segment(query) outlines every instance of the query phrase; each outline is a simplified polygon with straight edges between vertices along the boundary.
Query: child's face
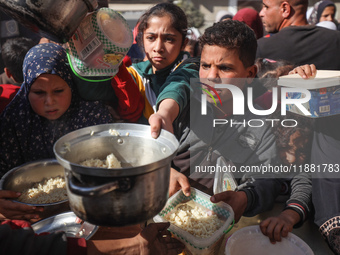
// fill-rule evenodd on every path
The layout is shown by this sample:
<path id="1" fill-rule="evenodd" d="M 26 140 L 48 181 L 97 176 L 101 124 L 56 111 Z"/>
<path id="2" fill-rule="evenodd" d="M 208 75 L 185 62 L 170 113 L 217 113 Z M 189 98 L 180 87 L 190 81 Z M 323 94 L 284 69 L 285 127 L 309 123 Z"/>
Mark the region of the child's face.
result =
<path id="1" fill-rule="evenodd" d="M 335 10 L 334 6 L 329 6 L 325 8 L 322 13 L 320 18 L 319 22 L 326 21 L 334 21 L 335 11 Z"/>
<path id="2" fill-rule="evenodd" d="M 205 45 L 202 50 L 199 74 L 199 78 L 206 78 L 210 86 L 214 87 L 216 83 L 226 82 L 226 79 L 233 79 L 230 83 L 237 86 L 242 90 L 243 90 L 246 84 L 246 78 L 254 78 L 256 74 L 256 67 L 252 66 L 247 68 L 245 68 L 242 62 L 239 58 L 238 50 L 230 50 L 224 47 Z M 232 95 L 229 89 L 217 89 L 216 90 L 220 97 L 222 102 L 228 101 L 232 101 Z M 207 100 L 211 103 L 213 103 L 213 99 L 211 97 L 207 97 Z M 234 79 L 232 78 L 243 78 L 241 79 Z"/>
<path id="3" fill-rule="evenodd" d="M 309 141 L 307 137 L 300 133 L 300 131 L 297 131 L 291 135 L 290 138 L 288 146 L 290 147 L 286 148 L 281 148 L 279 152 L 280 157 L 283 164 L 288 165 L 294 164 L 299 165 L 304 164 L 308 158 L 307 154 Z"/>
<path id="4" fill-rule="evenodd" d="M 180 52 L 184 47 L 182 47 L 182 34 L 172 27 L 171 21 L 170 17 L 167 15 L 162 17 L 152 16 L 148 21 L 148 25 L 143 34 L 143 40 L 144 48 L 147 58 L 151 62 L 154 72 L 162 69 L 168 66 L 175 61 Z"/>
<path id="5" fill-rule="evenodd" d="M 49 120 L 55 120 L 62 116 L 66 112 L 69 107 L 71 103 L 72 92 L 68 85 L 60 76 L 52 74 L 41 74 L 32 85 L 28 97 L 29 101 L 34 112 L 43 117 Z"/>

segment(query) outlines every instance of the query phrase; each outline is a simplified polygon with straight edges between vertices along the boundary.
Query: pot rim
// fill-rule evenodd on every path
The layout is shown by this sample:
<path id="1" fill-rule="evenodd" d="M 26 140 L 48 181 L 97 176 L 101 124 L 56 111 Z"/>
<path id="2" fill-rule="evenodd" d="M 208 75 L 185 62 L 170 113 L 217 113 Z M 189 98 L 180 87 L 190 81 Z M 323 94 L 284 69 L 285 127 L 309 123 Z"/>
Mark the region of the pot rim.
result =
<path id="1" fill-rule="evenodd" d="M 111 137 L 115 135 L 109 135 L 109 130 L 113 129 L 123 134 L 129 133 L 129 136 L 144 137 L 152 139 L 150 126 L 148 125 L 129 123 L 111 123 L 107 124 L 103 124 L 91 126 L 76 130 L 65 135 L 56 141 L 53 147 L 53 151 L 59 163 L 65 168 L 78 174 L 102 177 L 123 177 L 143 174 L 154 171 L 167 165 L 170 165 L 173 158 L 177 152 L 179 146 L 179 142 L 173 134 L 165 130 L 161 130 L 159 137 L 156 140 L 168 147 L 172 151 L 167 156 L 155 162 L 135 167 L 113 168 L 111 169 L 82 166 L 76 163 L 64 159 L 61 152 L 65 151 L 65 143 L 70 143 L 70 145 L 89 139 L 93 136 L 98 137 L 106 136 Z M 121 135 L 123 138 L 125 135 Z"/>

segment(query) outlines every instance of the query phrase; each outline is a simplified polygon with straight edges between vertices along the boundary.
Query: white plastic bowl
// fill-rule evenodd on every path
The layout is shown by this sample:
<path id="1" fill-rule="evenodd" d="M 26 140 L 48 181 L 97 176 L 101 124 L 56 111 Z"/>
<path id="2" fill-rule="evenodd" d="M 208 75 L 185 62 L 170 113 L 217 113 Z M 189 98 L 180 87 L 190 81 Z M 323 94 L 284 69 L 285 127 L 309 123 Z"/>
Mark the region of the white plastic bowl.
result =
<path id="1" fill-rule="evenodd" d="M 235 232 L 228 240 L 225 249 L 225 255 L 274 255 L 285 255 L 289 254 L 298 255 L 312 255 L 314 254 L 310 247 L 301 239 L 295 235 L 290 232 L 287 237 L 283 238 L 281 242 L 276 242 L 276 244 L 272 244 L 267 236 L 263 235 L 258 225 L 245 227 Z"/>

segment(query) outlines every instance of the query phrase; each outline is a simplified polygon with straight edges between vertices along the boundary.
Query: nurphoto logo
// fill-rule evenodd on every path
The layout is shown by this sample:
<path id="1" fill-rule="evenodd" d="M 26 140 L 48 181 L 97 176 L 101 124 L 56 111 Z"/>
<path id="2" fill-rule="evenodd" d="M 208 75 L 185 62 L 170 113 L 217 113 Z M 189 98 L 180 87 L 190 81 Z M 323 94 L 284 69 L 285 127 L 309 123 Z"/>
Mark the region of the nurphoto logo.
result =
<path id="1" fill-rule="evenodd" d="M 228 89 L 232 95 L 233 101 L 233 115 L 245 115 L 245 97 L 243 91 L 237 86 L 229 84 L 217 84 L 213 87 L 204 83 L 200 82 L 199 83 L 210 89 L 201 88 L 202 92 L 201 97 L 201 115 L 207 115 L 207 94 L 211 97 L 216 107 L 217 106 L 217 102 L 215 98 L 216 96 L 222 107 L 222 101 L 216 90 L 217 89 Z M 310 116 L 311 114 L 303 104 L 308 102 L 311 98 L 311 94 L 309 90 L 302 88 L 281 87 L 281 96 L 280 100 L 281 104 L 281 115 L 286 116 L 286 105 L 294 105 L 306 116 Z M 253 101 L 253 87 L 247 87 L 247 105 L 250 112 L 258 116 L 267 116 L 273 113 L 277 109 L 278 103 L 278 88 L 276 87 L 272 88 L 272 105 L 270 109 L 262 110 L 264 109 L 255 109 Z M 251 119 L 247 121 L 240 122 L 236 122 L 231 119 L 214 119 L 213 126 L 229 124 L 232 125 L 239 125 L 255 127 L 262 127 L 265 122 L 270 122 L 272 127 L 278 119 Z M 281 121 L 281 125 L 285 127 L 294 127 L 298 124 L 297 121 L 290 119 L 285 119 Z M 286 98 L 286 93 L 300 93 L 304 95 L 304 97 L 298 98 Z M 215 96 L 210 92 L 210 90 L 214 92 Z"/>

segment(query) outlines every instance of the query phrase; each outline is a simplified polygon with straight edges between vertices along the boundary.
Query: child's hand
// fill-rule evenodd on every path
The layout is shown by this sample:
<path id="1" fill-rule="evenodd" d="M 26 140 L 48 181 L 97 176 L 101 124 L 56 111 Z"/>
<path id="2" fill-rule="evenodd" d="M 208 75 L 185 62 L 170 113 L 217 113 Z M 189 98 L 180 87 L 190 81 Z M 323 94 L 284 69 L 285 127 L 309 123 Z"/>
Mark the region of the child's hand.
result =
<path id="1" fill-rule="evenodd" d="M 149 119 L 149 123 L 151 127 L 151 136 L 156 139 L 159 136 L 161 129 L 164 129 L 172 133 L 173 133 L 173 129 L 171 120 L 166 118 L 166 116 L 162 116 L 159 112 L 152 114 Z"/>
<path id="2" fill-rule="evenodd" d="M 279 216 L 275 217 L 271 217 L 261 222 L 260 227 L 261 230 L 264 235 L 268 236 L 271 242 L 275 245 L 276 241 L 281 241 L 281 237 L 287 237 L 288 233 L 292 231 L 294 225 L 298 223 L 300 220 L 300 215 L 296 212 L 292 210 L 288 209 L 282 212 Z"/>
<path id="3" fill-rule="evenodd" d="M 151 127 L 151 133 L 152 137 L 156 139 L 159 136 L 161 128 L 162 128 L 172 133 L 173 133 L 173 128 L 172 124 L 173 122 L 177 117 L 179 113 L 179 106 L 175 100 L 171 99 L 165 99 L 159 104 L 159 108 L 157 112 L 153 114 L 149 117 L 149 123 Z"/>
<path id="4" fill-rule="evenodd" d="M 295 68 L 291 71 L 290 70 L 289 74 L 295 74 L 297 73 L 304 79 L 314 78 L 315 77 L 317 72 L 316 68 L 314 64 L 309 65 L 307 64 L 308 65 L 299 66 Z"/>
<path id="5" fill-rule="evenodd" d="M 18 198 L 20 194 L 17 193 L 17 192 L 5 190 L 0 190 L 0 220 L 12 219 L 13 220 L 17 219 L 18 220 L 31 220 L 33 221 L 39 218 L 39 213 L 44 209 L 41 207 L 36 207 L 23 204 L 11 201 L 10 199 L 14 199 Z"/>
<path id="6" fill-rule="evenodd" d="M 247 206 L 247 202 L 248 202 L 246 193 L 242 191 L 226 191 L 214 195 L 210 198 L 211 202 L 216 203 L 222 201 L 228 204 L 233 208 L 235 221 L 237 223 L 243 214 Z"/>
<path id="7" fill-rule="evenodd" d="M 138 240 L 138 242 L 140 249 L 140 254 L 175 255 L 181 253 L 185 247 L 183 243 L 182 243 L 176 239 L 171 237 L 171 233 L 166 229 L 171 225 L 167 221 L 162 223 L 150 223 L 140 234 L 133 238 Z M 129 254 L 131 253 L 126 253 Z"/>
<path id="8" fill-rule="evenodd" d="M 187 196 L 190 196 L 190 186 L 188 178 L 183 174 L 172 168 L 171 169 L 170 177 L 169 192 L 169 197 L 170 197 L 174 194 L 180 189 L 182 189 L 183 193 Z"/>

